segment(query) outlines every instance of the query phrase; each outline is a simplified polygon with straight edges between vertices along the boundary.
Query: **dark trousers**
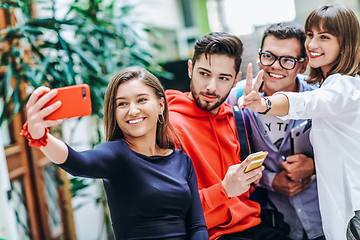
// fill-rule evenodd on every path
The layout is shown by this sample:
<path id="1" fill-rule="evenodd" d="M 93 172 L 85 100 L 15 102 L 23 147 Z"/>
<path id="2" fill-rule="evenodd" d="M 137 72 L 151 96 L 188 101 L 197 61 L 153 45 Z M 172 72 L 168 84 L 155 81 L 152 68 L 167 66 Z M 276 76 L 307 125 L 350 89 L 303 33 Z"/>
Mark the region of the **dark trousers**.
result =
<path id="1" fill-rule="evenodd" d="M 310 239 L 311 240 L 326 240 L 325 237 L 326 236 L 322 236 L 318 237 L 314 239 Z M 309 240 L 309 239 L 307 236 L 306 232 L 304 230 L 303 240 Z"/>
<path id="2" fill-rule="evenodd" d="M 311 240 L 326 240 L 325 237 L 326 236 L 322 236 L 318 237 L 314 239 Z"/>
<path id="3" fill-rule="evenodd" d="M 262 224 L 260 224 L 256 226 L 245 230 L 240 232 L 229 234 L 223 236 L 218 240 L 292 240 L 289 238 L 281 232 L 273 228 L 268 227 Z"/>

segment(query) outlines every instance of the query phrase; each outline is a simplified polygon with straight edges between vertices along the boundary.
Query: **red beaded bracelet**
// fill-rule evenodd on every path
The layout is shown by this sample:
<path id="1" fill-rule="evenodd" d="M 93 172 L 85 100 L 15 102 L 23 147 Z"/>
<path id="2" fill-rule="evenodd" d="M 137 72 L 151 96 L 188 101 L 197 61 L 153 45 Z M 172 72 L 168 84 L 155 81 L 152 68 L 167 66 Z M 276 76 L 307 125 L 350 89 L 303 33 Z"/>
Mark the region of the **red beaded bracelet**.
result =
<path id="1" fill-rule="evenodd" d="M 28 130 L 28 122 L 26 121 L 20 134 L 21 135 L 25 136 L 27 138 L 29 142 L 29 146 L 32 146 L 37 148 L 44 147 L 47 145 L 48 136 L 49 130 L 48 128 L 45 128 L 45 132 L 43 136 L 44 137 L 42 137 L 38 139 L 33 139 Z"/>

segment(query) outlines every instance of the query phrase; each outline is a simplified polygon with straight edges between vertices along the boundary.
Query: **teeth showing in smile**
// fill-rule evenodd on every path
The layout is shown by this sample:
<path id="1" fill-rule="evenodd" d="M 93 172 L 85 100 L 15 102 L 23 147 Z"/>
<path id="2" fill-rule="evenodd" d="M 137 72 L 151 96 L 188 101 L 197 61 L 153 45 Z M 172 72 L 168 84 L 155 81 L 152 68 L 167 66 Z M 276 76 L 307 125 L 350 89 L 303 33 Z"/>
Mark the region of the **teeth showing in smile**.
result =
<path id="1" fill-rule="evenodd" d="M 310 55 L 313 56 L 319 56 L 323 54 L 320 53 L 310 52 Z"/>
<path id="2" fill-rule="evenodd" d="M 283 78 L 285 77 L 283 75 L 273 74 L 274 73 L 269 73 L 269 75 L 275 78 L 280 78 L 278 79 Z"/>
<path id="3" fill-rule="evenodd" d="M 133 124 L 143 121 L 143 118 L 139 119 L 127 121 L 131 124 Z"/>

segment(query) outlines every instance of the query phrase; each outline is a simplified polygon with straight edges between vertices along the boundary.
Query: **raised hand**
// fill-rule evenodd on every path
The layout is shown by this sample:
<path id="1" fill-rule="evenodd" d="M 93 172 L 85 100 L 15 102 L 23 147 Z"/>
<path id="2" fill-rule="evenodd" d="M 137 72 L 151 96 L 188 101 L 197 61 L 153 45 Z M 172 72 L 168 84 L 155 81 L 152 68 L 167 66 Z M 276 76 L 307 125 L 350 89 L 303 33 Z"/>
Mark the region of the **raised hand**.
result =
<path id="1" fill-rule="evenodd" d="M 268 109 L 268 105 L 266 103 L 265 98 L 262 98 L 258 91 L 262 83 L 263 79 L 263 70 L 260 70 L 254 81 L 253 79 L 252 68 L 251 62 L 248 66 L 247 71 L 246 84 L 244 90 L 243 96 L 238 100 L 238 104 L 239 108 L 248 108 L 255 112 L 264 112 Z M 289 101 L 286 95 L 282 94 L 277 94 L 266 98 L 272 103 L 272 108 L 267 111 L 266 114 L 277 116 L 284 116 L 288 114 L 289 108 Z"/>
<path id="2" fill-rule="evenodd" d="M 247 173 L 243 173 L 246 167 L 251 161 L 253 157 L 247 157 L 242 163 L 230 166 L 222 182 L 223 186 L 228 197 L 233 197 L 238 196 L 249 190 L 251 183 L 255 183 L 259 182 L 259 181 L 262 176 L 262 172 L 265 168 L 262 166 L 251 171 Z"/>
<path id="3" fill-rule="evenodd" d="M 246 83 L 244 90 L 243 96 L 238 100 L 238 106 L 241 108 L 249 108 L 253 111 L 255 112 L 259 112 L 264 111 L 261 101 L 261 96 L 258 91 L 263 81 L 263 70 L 260 70 L 255 79 L 254 81 L 253 76 L 252 69 L 252 65 L 250 62 L 247 68 Z"/>
<path id="4" fill-rule="evenodd" d="M 53 126 L 60 124 L 63 120 L 54 120 L 56 121 L 48 120 L 43 120 L 46 116 L 53 112 L 61 106 L 61 102 L 56 102 L 49 106 L 44 108 L 45 104 L 54 97 L 56 96 L 58 90 L 51 90 L 46 87 L 42 86 L 34 90 L 29 99 L 26 105 L 27 112 L 28 128 L 29 132 L 33 139 L 38 139 L 42 137 L 45 132 L 45 128 Z M 46 94 L 40 98 L 45 92 L 49 92 Z"/>

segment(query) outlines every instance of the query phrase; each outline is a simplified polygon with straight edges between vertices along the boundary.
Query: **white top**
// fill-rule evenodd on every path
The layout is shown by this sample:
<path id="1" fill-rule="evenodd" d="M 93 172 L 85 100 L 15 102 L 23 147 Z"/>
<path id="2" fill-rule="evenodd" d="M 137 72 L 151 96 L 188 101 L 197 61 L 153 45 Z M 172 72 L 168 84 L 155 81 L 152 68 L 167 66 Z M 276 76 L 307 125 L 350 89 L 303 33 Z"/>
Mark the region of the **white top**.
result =
<path id="1" fill-rule="evenodd" d="M 297 93 L 289 92 L 281 92 L 288 97 L 290 105 L 289 113 L 280 119 L 305 119 L 309 118 L 313 119 L 312 131 L 310 137 L 314 150 L 320 209 L 322 217 L 324 232 L 327 240 L 345 240 L 347 227 L 349 221 L 354 215 L 354 211 L 360 210 L 360 78 L 337 74 L 328 77 L 320 88 L 313 91 Z"/>
<path id="2" fill-rule="evenodd" d="M 260 120 L 268 136 L 273 144 L 279 149 L 283 141 L 283 139 L 286 133 L 290 119 L 284 121 L 274 116 L 273 116 L 266 114 L 265 115 L 259 114 L 258 117 Z"/>

